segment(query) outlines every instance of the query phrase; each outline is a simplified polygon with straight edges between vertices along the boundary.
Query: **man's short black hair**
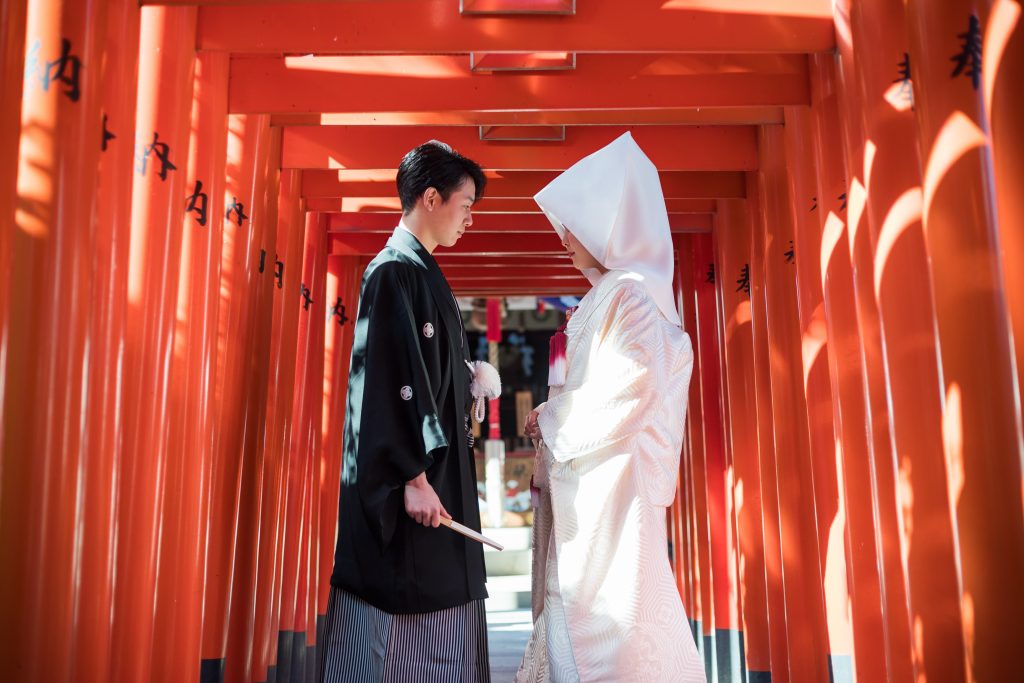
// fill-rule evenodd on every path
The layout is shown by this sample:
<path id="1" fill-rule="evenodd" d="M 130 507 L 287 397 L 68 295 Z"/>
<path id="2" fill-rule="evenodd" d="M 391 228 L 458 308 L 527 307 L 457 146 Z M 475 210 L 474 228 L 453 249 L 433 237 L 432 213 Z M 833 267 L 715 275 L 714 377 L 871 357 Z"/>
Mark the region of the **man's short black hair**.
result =
<path id="1" fill-rule="evenodd" d="M 430 187 L 435 188 L 445 202 L 464 180 L 468 177 L 472 179 L 475 185 L 475 200 L 479 200 L 483 195 L 486 179 L 481 168 L 477 163 L 453 150 L 449 145 L 436 140 L 432 140 L 415 148 L 406 154 L 399 166 L 396 180 L 398 193 L 404 214 L 410 212 L 415 206 L 417 200 Z"/>

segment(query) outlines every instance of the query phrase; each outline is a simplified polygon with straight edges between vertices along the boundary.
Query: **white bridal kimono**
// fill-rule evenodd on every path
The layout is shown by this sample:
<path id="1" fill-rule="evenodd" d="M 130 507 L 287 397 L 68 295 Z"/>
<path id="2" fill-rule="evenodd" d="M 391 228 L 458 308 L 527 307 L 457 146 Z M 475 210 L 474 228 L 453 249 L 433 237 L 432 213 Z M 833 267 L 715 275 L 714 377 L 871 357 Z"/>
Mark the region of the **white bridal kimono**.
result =
<path id="1" fill-rule="evenodd" d="M 535 482 L 542 491 L 534 528 L 534 630 L 515 680 L 519 683 L 555 681 L 672 683 L 705 681 L 704 669 L 674 581 L 667 552 L 666 508 L 674 500 L 693 356 L 689 337 L 681 330 L 673 288 L 673 248 L 657 170 L 628 134 L 577 163 L 534 197 L 561 236 L 567 227 L 609 272 L 586 272 L 593 285 L 567 324 L 567 372 L 564 387 L 552 387 L 548 401 L 539 408 L 540 441 Z"/>
<path id="2" fill-rule="evenodd" d="M 673 502 L 684 426 L 687 391 L 693 360 L 689 337 L 663 317 L 645 290 L 627 274 L 612 270 L 587 294 L 566 328 L 568 372 L 565 386 L 541 408 L 539 421 L 543 437 L 535 482 L 541 490 L 542 503 L 535 526 L 535 570 L 544 576 L 535 578 L 535 630 L 516 681 L 616 681 L 659 682 L 704 681 L 704 670 L 672 575 L 667 552 L 666 507 Z"/>

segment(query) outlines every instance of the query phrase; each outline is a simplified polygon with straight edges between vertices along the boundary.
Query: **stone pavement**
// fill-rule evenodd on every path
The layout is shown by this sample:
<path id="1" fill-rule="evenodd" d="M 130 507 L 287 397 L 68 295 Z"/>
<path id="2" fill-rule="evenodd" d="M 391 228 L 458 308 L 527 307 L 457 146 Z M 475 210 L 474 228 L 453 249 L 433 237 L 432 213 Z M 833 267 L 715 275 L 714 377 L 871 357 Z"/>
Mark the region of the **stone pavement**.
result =
<path id="1" fill-rule="evenodd" d="M 491 683 L 511 683 L 519 665 L 532 628 L 531 613 L 530 608 L 505 611 L 492 611 L 487 613 L 491 675 Z"/>

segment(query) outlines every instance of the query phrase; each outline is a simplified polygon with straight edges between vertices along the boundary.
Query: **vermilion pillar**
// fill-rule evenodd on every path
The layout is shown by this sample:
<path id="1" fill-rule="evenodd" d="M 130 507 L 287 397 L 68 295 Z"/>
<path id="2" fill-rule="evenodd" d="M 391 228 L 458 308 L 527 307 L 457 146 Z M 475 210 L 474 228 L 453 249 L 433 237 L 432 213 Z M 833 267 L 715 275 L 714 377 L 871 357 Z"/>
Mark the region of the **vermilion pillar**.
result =
<path id="1" fill-rule="evenodd" d="M 896 478 L 898 529 L 883 531 L 883 548 L 902 540 L 910 624 L 914 624 L 913 647 L 901 647 L 902 658 L 911 658 L 916 676 L 962 678 L 964 667 L 955 543 L 953 538 L 942 441 L 942 395 L 928 259 L 921 222 L 922 202 L 920 160 L 903 1 L 899 0 L 870 0 L 853 4 L 849 22 L 855 44 L 875 47 L 858 51 L 855 86 L 860 92 L 866 142 L 862 175 L 867 193 L 865 219 L 872 241 L 873 277 L 868 289 L 877 306 L 891 405 L 891 428 L 896 460 L 887 468 L 879 461 L 879 482 L 886 473 Z M 890 622 L 895 605 L 893 580 L 886 580 Z M 899 664 L 894 645 L 890 643 L 890 659 Z M 892 550 L 886 549 L 886 566 L 892 566 Z"/>
<path id="2" fill-rule="evenodd" d="M 684 468 L 680 485 L 687 488 L 689 507 L 688 513 L 681 521 L 691 529 L 696 580 L 691 585 L 697 590 L 687 615 L 695 627 L 698 648 L 703 655 L 707 674 L 711 676 L 714 627 L 712 605 L 712 575 L 710 553 L 710 529 L 708 521 L 708 493 L 705 460 L 705 441 L 703 429 L 703 367 L 700 356 L 696 302 L 695 235 L 683 235 L 678 241 L 677 287 L 680 291 L 682 302 L 680 313 L 684 328 L 690 338 L 694 354 L 693 370 L 690 381 L 687 414 L 688 445 L 686 449 Z"/>
<path id="3" fill-rule="evenodd" d="M 812 57 L 812 98 L 815 123 L 814 147 L 818 158 L 818 209 L 821 228 L 820 258 L 828 337 L 828 357 L 834 395 L 835 421 L 841 470 L 844 503 L 850 550 L 848 564 L 851 590 L 852 616 L 857 677 L 873 680 L 886 678 L 886 665 L 878 555 L 873 506 L 871 458 L 872 452 L 868 430 L 870 417 L 863 374 L 863 351 L 859 331 L 846 223 L 849 198 L 844 177 L 844 158 L 837 106 L 834 67 L 831 56 Z"/>
<path id="4" fill-rule="evenodd" d="M 771 648 L 771 670 L 773 675 L 788 681 L 789 671 L 789 651 L 785 602 L 782 571 L 782 557 L 779 510 L 779 496 L 776 467 L 776 450 L 770 366 L 771 354 L 769 347 L 765 276 L 766 222 L 765 209 L 758 174 L 747 173 L 747 201 L 751 226 L 751 238 L 749 256 L 749 297 L 751 308 L 751 325 L 754 359 L 754 383 L 756 403 L 762 518 L 764 534 L 764 550 L 768 597 L 769 632 Z"/>
<path id="5" fill-rule="evenodd" d="M 170 359 L 172 355 L 183 225 L 182 203 L 186 190 L 194 53 L 195 9 L 146 7 L 141 12 L 140 56 L 133 181 L 131 244 L 129 268 L 124 403 L 124 453 L 118 505 L 119 523 L 112 666 L 114 680 L 148 680 L 152 677 L 153 617 L 154 594 L 159 584 L 157 554 L 165 496 L 164 479 L 168 461 L 167 425 Z"/>
<path id="6" fill-rule="evenodd" d="M 99 75 L 86 73 L 84 66 L 100 64 L 105 33 L 105 2 L 73 3 L 33 2 L 25 12 L 24 3 L 4 3 L 0 10 L 5 21 L 2 40 L 5 101 L 0 107 L 4 124 L 0 205 L 7 213 L 2 219 L 0 297 L 0 353 L 3 469 L 0 490 L 0 599 L 12 636 L 0 652 L 17 678 L 44 680 L 66 676 L 71 667 L 76 589 L 76 514 L 80 496 L 81 428 L 90 415 L 81 398 L 85 386 L 89 299 L 92 286 L 90 251 L 94 246 L 95 170 L 100 150 L 89 141 L 100 120 Z M 14 50 L 23 48 L 23 62 Z"/>
<path id="7" fill-rule="evenodd" d="M 848 536 L 836 444 L 838 438 L 834 423 L 832 382 L 829 370 L 829 338 L 826 318 L 820 255 L 822 234 L 818 214 L 822 212 L 817 181 L 817 161 L 814 154 L 811 111 L 805 107 L 790 107 L 785 110 L 785 140 L 790 199 L 794 230 L 793 259 L 795 263 L 798 311 L 801 338 L 802 380 L 807 413 L 810 459 L 809 467 L 813 482 L 818 551 L 818 563 L 812 566 L 822 586 L 824 604 L 817 607 L 825 613 L 830 669 L 836 681 L 852 681 L 853 638 L 849 612 L 850 596 L 847 575 Z"/>
<path id="8" fill-rule="evenodd" d="M 696 325 L 691 332 L 691 338 L 696 337 L 695 349 L 701 366 L 702 431 L 705 448 L 705 463 L 707 483 L 707 510 L 710 541 L 710 573 L 708 578 L 712 586 L 712 600 L 706 607 L 707 621 L 714 627 L 711 658 L 713 669 L 708 675 L 722 681 L 740 681 L 740 646 L 739 595 L 736 573 L 737 551 L 735 529 L 731 512 L 730 468 L 726 452 L 726 433 L 723 421 L 724 390 L 722 368 L 722 349 L 719 326 L 715 257 L 712 234 L 703 234 L 694 237 L 694 269 L 690 277 L 694 278 Z"/>
<path id="9" fill-rule="evenodd" d="M 253 643 L 262 485 L 265 471 L 265 437 L 269 355 L 270 351 L 274 280 L 271 265 L 276 248 L 278 184 L 280 149 L 280 128 L 269 128 L 268 117 L 254 117 L 246 121 L 246 126 L 255 126 L 257 138 L 251 179 L 247 176 L 238 189 L 250 207 L 249 222 L 255 266 L 251 283 L 253 302 L 249 347 L 244 350 L 246 391 L 240 406 L 243 427 L 240 454 L 241 466 L 234 566 L 232 582 L 225 681 L 250 681 Z"/>
<path id="10" fill-rule="evenodd" d="M 291 503 L 290 477 L 292 425 L 297 418 L 294 412 L 296 389 L 301 378 L 296 375 L 300 367 L 297 361 L 297 353 L 304 350 L 304 337 L 300 332 L 300 324 L 309 318 L 302 315 L 304 298 L 297 296 L 303 281 L 303 259 L 307 228 L 306 212 L 299 191 L 300 181 L 293 176 L 294 172 L 284 171 L 282 177 L 282 196 L 280 200 L 279 221 L 288 221 L 288 227 L 279 222 L 279 233 L 287 229 L 287 250 L 282 259 L 283 264 L 282 291 L 277 292 L 282 304 L 282 326 L 284 335 L 281 342 L 281 364 L 290 363 L 290 367 L 283 366 L 280 375 L 282 380 L 273 413 L 274 417 L 274 431 L 272 436 L 279 449 L 280 491 L 277 506 L 275 565 L 271 599 L 268 651 L 269 660 L 268 679 L 271 667 L 279 675 L 285 646 L 290 647 L 290 639 L 286 639 L 281 617 L 283 601 L 286 540 L 296 530 L 288 525 L 294 522 L 285 515 Z"/>
<path id="11" fill-rule="evenodd" d="M 280 540 L 282 529 L 281 520 L 284 497 L 284 467 L 288 456 L 287 438 L 292 416 L 292 401 L 295 384 L 295 361 L 297 326 L 301 303 L 297 295 L 301 279 L 302 248 L 304 225 L 300 193 L 301 171 L 284 169 L 281 173 L 278 201 L 275 258 L 268 261 L 267 269 L 273 276 L 273 316 L 269 365 L 264 456 L 264 470 L 260 511 L 260 537 L 256 594 L 252 678 L 256 681 L 268 680 L 270 667 L 276 662 L 277 625 L 274 620 L 279 599 L 280 570 L 282 547 Z"/>
<path id="12" fill-rule="evenodd" d="M 837 90 L 841 113 L 840 122 L 845 142 L 848 203 L 846 239 L 848 243 L 859 337 L 868 425 L 871 475 L 871 501 L 876 529 L 876 546 L 880 562 L 879 581 L 888 673 L 890 681 L 912 681 L 910 630 L 905 571 L 903 566 L 904 542 L 896 497 L 895 472 L 891 433 L 892 417 L 889 404 L 889 378 L 885 370 L 879 316 L 874 294 L 874 252 L 865 205 L 869 199 L 864 175 L 866 158 L 862 93 L 856 85 L 856 72 L 864 52 L 879 50 L 877 45 L 861 43 L 853 39 L 850 18 L 852 11 L 849 0 L 839 0 L 834 4 L 840 62 Z"/>
<path id="13" fill-rule="evenodd" d="M 942 373 L 943 438 L 962 578 L 962 622 L 970 676 L 977 680 L 997 680 L 1010 676 L 1006 654 L 1024 647 L 1024 633 L 1016 626 L 1024 594 L 1024 518 L 1022 511 L 1021 463 L 1022 459 L 1021 426 L 1011 337 L 999 260 L 999 242 L 993 197 L 992 159 L 985 113 L 984 29 L 989 18 L 985 3 L 955 0 L 938 4 L 909 0 L 906 5 L 908 30 L 923 173 L 923 225 L 930 261 Z"/>
<path id="14" fill-rule="evenodd" d="M 316 656 L 316 621 L 319 590 L 317 585 L 318 577 L 320 535 L 319 531 L 320 501 L 325 465 L 323 454 L 323 387 L 325 356 L 326 297 L 327 246 L 327 217 L 320 213 L 312 254 L 314 260 L 310 286 L 319 302 L 319 306 L 311 307 L 314 312 L 311 322 L 312 341 L 311 348 L 312 358 L 309 367 L 312 373 L 308 406 L 307 427 L 309 438 L 306 454 L 308 472 L 307 481 L 309 502 L 305 520 L 302 568 L 300 572 L 300 595 L 302 599 L 302 610 L 297 609 L 295 631 L 304 635 L 305 646 L 302 663 L 296 681 L 311 676 L 315 670 Z"/>
<path id="15" fill-rule="evenodd" d="M 892 443 L 889 377 L 886 371 L 878 308 L 874 291 L 874 244 L 865 205 L 870 200 L 865 175 L 867 157 L 874 151 L 865 147 L 874 143 L 865 139 L 862 91 L 857 86 L 857 73 L 865 52 L 879 50 L 877 45 L 862 43 L 854 39 L 850 17 L 853 11 L 848 0 L 835 3 L 837 32 L 842 66 L 839 93 L 846 152 L 849 203 L 847 239 L 849 246 L 863 365 L 862 370 L 867 410 L 870 417 L 869 433 L 872 471 L 872 497 L 876 526 L 877 548 L 881 564 L 879 573 L 888 673 L 891 681 L 913 681 L 914 675 L 911 659 L 911 634 L 904 563 L 905 539 L 900 521 Z"/>
<path id="16" fill-rule="evenodd" d="M 314 426 L 319 424 L 313 417 L 313 402 L 318 407 L 322 405 L 322 373 L 317 377 L 317 353 L 322 356 L 323 342 L 317 345 L 317 317 L 323 309 L 323 299 L 316 289 L 316 283 L 324 277 L 317 267 L 317 254 L 327 243 L 325 228 L 318 214 L 306 213 L 305 241 L 302 250 L 300 287 L 297 292 L 301 306 L 298 324 L 298 347 L 296 358 L 294 403 L 290 437 L 284 529 L 284 551 L 279 626 L 278 681 L 299 680 L 292 675 L 305 662 L 306 600 L 306 584 L 303 575 L 308 566 L 309 540 L 308 517 L 310 502 L 312 468 L 310 461 Z"/>
<path id="17" fill-rule="evenodd" d="M 0 114 L 0 147 L 3 151 L 0 157 L 0 214 L 6 218 L 4 225 L 0 228 L 0 376 L 6 377 L 6 364 L 9 329 L 10 283 L 11 256 L 15 225 L 10 219 L 15 211 L 17 196 L 17 177 L 21 111 L 21 97 L 23 88 L 25 27 L 27 7 L 27 0 L 4 0 L 0 5 L 0 14 L 2 25 L 0 32 L 0 80 L 2 84 Z M 2 443 L 5 422 L 2 418 L 7 394 L 6 385 L 0 385 L 0 443 Z"/>
<path id="18" fill-rule="evenodd" d="M 1024 101 L 1019 85 L 1024 79 L 1024 8 L 1019 0 L 990 0 L 988 19 L 985 25 L 982 55 L 983 63 L 982 71 L 985 101 L 992 151 L 994 186 L 999 228 L 999 244 L 1006 295 L 1015 347 L 1018 397 L 1024 405 L 1024 229 L 1024 196 L 1019 190 L 1024 174 L 1024 128 L 1020 123 L 1024 115 Z"/>
<path id="19" fill-rule="evenodd" d="M 338 505 L 343 447 L 345 411 L 354 324 L 357 312 L 361 271 L 357 258 L 329 256 L 327 264 L 327 289 L 325 303 L 329 316 L 326 323 L 322 439 L 323 476 L 320 483 L 321 489 L 319 554 L 317 574 L 317 645 L 321 646 L 322 623 L 328 604 L 338 522 Z"/>
<path id="20" fill-rule="evenodd" d="M 715 274 L 720 294 L 730 430 L 728 434 L 732 466 L 731 495 L 734 502 L 739 547 L 738 572 L 742 613 L 745 664 L 748 672 L 769 672 L 771 667 L 768 625 L 768 614 L 761 504 L 753 350 L 749 293 L 751 224 L 744 200 L 719 200 L 716 263 L 720 265 Z"/>
<path id="21" fill-rule="evenodd" d="M 79 525 L 84 542 L 78 548 L 79 588 L 76 595 L 73 670 L 85 680 L 106 680 L 110 679 L 112 626 L 110 613 L 114 592 L 114 556 L 116 521 L 115 489 L 121 469 L 123 416 L 120 378 L 123 377 L 130 239 L 138 60 L 139 6 L 134 0 L 109 0 L 107 11 L 107 37 L 99 75 L 102 101 L 100 156 L 97 170 L 95 224 L 95 248 L 91 249 L 93 293 L 89 301 L 88 411 L 81 460 L 82 483 Z"/>
<path id="22" fill-rule="evenodd" d="M 197 55 L 191 110 L 191 131 L 185 188 L 188 198 L 182 205 L 183 236 L 181 265 L 179 270 L 168 427 L 169 451 L 155 615 L 157 636 L 154 640 L 153 681 L 176 681 L 192 679 L 200 669 L 203 603 L 214 444 L 216 332 L 220 301 L 220 280 L 224 175 L 227 134 L 227 105 L 228 55 L 219 53 L 201 53 Z"/>
<path id="23" fill-rule="evenodd" d="M 801 381 L 803 377 L 802 349 L 796 287 L 797 272 L 793 214 L 787 181 L 788 171 L 783 126 L 761 126 L 759 131 L 760 167 L 758 187 L 764 218 L 763 266 L 767 328 L 768 370 L 772 403 L 780 520 L 781 563 L 784 580 L 789 662 L 789 680 L 813 682 L 827 679 L 828 665 L 821 579 L 818 571 L 819 549 L 816 531 L 814 497 L 806 494 L 814 490 L 813 470 L 810 452 L 806 401 Z"/>
<path id="24" fill-rule="evenodd" d="M 250 392 L 260 377 L 252 364 L 260 285 L 260 244 L 253 221 L 263 222 L 264 175 L 269 147 L 269 117 L 230 115 L 228 119 L 227 170 L 223 212 L 212 219 L 223 221 L 223 239 L 221 258 L 221 307 L 218 318 L 215 396 L 219 406 L 214 432 L 215 445 L 211 489 L 211 515 L 209 533 L 202 652 L 204 675 L 211 676 L 224 671 L 234 576 L 237 531 L 242 481 L 243 457 Z"/>

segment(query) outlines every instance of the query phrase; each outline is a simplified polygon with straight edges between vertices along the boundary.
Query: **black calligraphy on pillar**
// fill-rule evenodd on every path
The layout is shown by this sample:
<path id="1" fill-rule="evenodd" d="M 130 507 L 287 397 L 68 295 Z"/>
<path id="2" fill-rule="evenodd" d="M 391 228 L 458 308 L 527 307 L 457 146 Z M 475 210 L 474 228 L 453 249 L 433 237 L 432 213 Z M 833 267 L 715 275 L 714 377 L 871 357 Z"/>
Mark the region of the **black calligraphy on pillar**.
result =
<path id="1" fill-rule="evenodd" d="M 279 289 L 283 288 L 283 282 L 284 262 L 278 259 L 276 253 L 274 259 L 274 269 L 273 276 Z M 264 249 L 260 249 L 260 257 L 258 270 L 261 275 L 265 272 L 267 251 Z M 308 297 L 309 290 L 303 286 L 303 297 Z M 308 303 L 306 307 L 308 308 Z"/>
<path id="2" fill-rule="evenodd" d="M 52 83 L 59 83 L 65 86 L 63 93 L 73 102 L 78 102 L 81 95 L 80 83 L 82 67 L 81 59 L 71 53 L 72 49 L 71 41 L 67 39 L 61 39 L 61 53 L 54 61 L 47 61 L 41 65 L 40 60 L 41 42 L 37 40 L 33 44 L 26 55 L 24 75 L 26 80 L 35 79 L 44 90 L 48 92 Z"/>
<path id="3" fill-rule="evenodd" d="M 80 97 L 80 78 L 82 66 L 81 59 L 71 54 L 71 42 L 67 39 L 61 39 L 61 54 L 55 61 L 47 61 L 43 85 L 44 90 L 48 91 L 51 83 L 58 82 L 66 86 L 64 93 L 72 102 L 77 102 Z"/>
<path id="4" fill-rule="evenodd" d="M 231 214 L 235 212 L 237 225 L 240 227 L 244 220 L 248 219 L 248 217 L 244 212 L 244 204 L 239 202 L 236 197 L 233 196 L 231 205 L 227 209 L 225 216 L 226 220 L 231 220 Z"/>
<path id="5" fill-rule="evenodd" d="M 843 192 L 840 196 L 839 194 L 838 200 L 841 201 L 841 205 L 839 208 L 840 212 L 847 209 L 847 193 Z"/>
<path id="6" fill-rule="evenodd" d="M 144 176 L 147 170 L 150 155 L 155 155 L 160 164 L 159 174 L 161 181 L 166 181 L 168 172 L 178 168 L 169 160 L 170 148 L 167 143 L 159 141 L 159 134 L 154 131 L 152 143 L 143 146 L 137 143 L 135 147 L 136 171 Z"/>
<path id="7" fill-rule="evenodd" d="M 346 315 L 346 307 L 343 305 L 341 297 L 337 297 L 336 303 L 334 305 L 331 310 L 331 317 L 337 317 L 339 326 L 343 326 L 349 319 Z"/>
<path id="8" fill-rule="evenodd" d="M 961 41 L 961 50 L 949 59 L 956 64 L 950 78 L 962 76 L 969 77 L 975 90 L 979 88 L 981 82 L 982 64 L 982 39 L 980 21 L 976 15 L 970 15 L 968 31 L 957 36 Z"/>
<path id="9" fill-rule="evenodd" d="M 310 288 L 306 287 L 304 283 L 300 283 L 300 287 L 301 295 L 303 299 L 303 309 L 308 311 L 310 304 L 315 303 L 311 298 L 311 292 Z"/>
<path id="10" fill-rule="evenodd" d="M 194 191 L 188 198 L 186 213 L 195 212 L 196 214 L 195 220 L 201 227 L 205 227 L 207 223 L 208 213 L 208 194 L 202 191 L 202 183 L 198 178 L 195 182 Z"/>
<path id="11" fill-rule="evenodd" d="M 817 199 L 816 195 L 815 197 L 812 197 L 812 206 L 809 211 L 809 212 L 813 212 L 817 210 L 818 206 Z"/>
<path id="12" fill-rule="evenodd" d="M 279 289 L 283 288 L 283 282 L 284 262 L 279 260 L 275 260 L 275 267 L 274 276 L 277 282 L 277 286 Z"/>
<path id="13" fill-rule="evenodd" d="M 711 284 L 715 284 L 715 270 L 714 263 L 710 263 L 707 270 L 706 275 L 706 282 Z"/>
<path id="14" fill-rule="evenodd" d="M 913 87 L 912 82 L 910 60 L 909 53 L 905 52 L 903 58 L 898 64 L 898 77 L 891 82 L 900 84 L 899 88 L 896 93 L 896 97 L 909 104 L 910 108 L 914 109 Z"/>
<path id="15" fill-rule="evenodd" d="M 784 252 L 785 262 L 791 264 L 795 263 L 795 250 L 794 241 L 790 239 L 789 244 L 789 249 Z"/>
<path id="16" fill-rule="evenodd" d="M 102 132 L 101 151 L 106 151 L 111 140 L 116 139 L 116 136 L 109 130 L 107 125 L 108 121 L 108 116 L 104 113 L 102 121 Z"/>
<path id="17" fill-rule="evenodd" d="M 741 277 L 736 281 L 738 286 L 736 292 L 744 291 L 748 296 L 750 293 L 750 269 L 749 264 L 745 264 L 741 270 Z"/>

